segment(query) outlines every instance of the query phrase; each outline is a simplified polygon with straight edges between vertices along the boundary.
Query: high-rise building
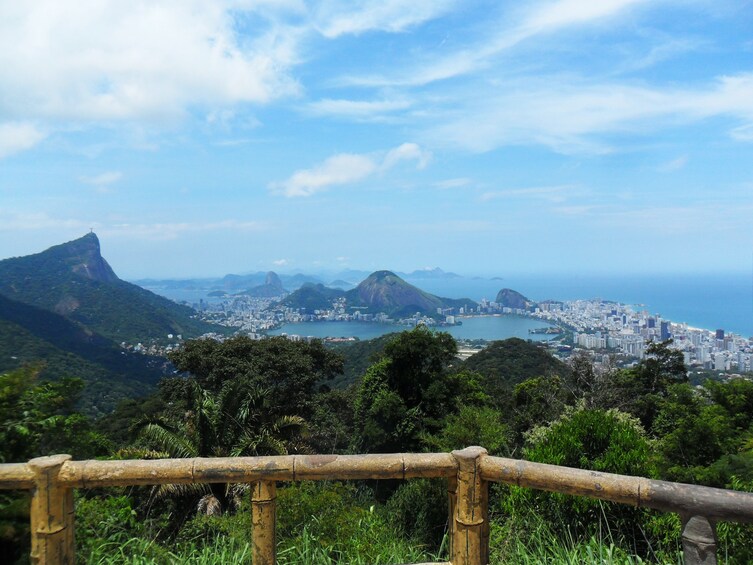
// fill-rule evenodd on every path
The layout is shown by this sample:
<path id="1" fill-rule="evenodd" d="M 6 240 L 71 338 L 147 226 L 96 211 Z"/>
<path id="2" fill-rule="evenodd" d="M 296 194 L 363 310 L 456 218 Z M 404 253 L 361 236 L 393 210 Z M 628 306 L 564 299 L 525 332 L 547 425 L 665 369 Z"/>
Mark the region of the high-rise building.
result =
<path id="1" fill-rule="evenodd" d="M 662 341 L 665 341 L 669 339 L 671 335 L 669 329 L 669 322 L 665 321 L 662 321 L 661 324 L 660 329 L 661 327 L 661 332 L 660 336 Z"/>
<path id="2" fill-rule="evenodd" d="M 717 329 L 716 332 L 716 340 L 724 340 L 725 334 L 725 333 L 724 329 Z"/>

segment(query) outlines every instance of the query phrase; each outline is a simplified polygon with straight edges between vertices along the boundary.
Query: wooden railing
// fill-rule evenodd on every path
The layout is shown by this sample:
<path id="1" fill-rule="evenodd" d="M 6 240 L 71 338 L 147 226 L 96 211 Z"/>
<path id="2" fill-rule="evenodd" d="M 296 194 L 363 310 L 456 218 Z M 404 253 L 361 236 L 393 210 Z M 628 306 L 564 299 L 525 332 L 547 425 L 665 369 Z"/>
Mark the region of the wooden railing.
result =
<path id="1" fill-rule="evenodd" d="M 0 489 L 28 489 L 32 491 L 31 514 L 31 562 L 46 564 L 74 563 L 75 559 L 73 489 L 138 485 L 205 483 L 248 483 L 252 485 L 252 556 L 254 565 L 273 565 L 276 557 L 276 482 L 303 480 L 326 480 L 444 478 L 448 481 L 450 524 L 450 565 L 485 565 L 489 560 L 488 482 L 498 482 L 562 493 L 584 496 L 679 514 L 683 523 L 682 544 L 686 565 L 716 564 L 716 542 L 715 525 L 717 521 L 753 522 L 753 493 L 748 493 L 583 470 L 490 456 L 482 447 L 470 447 L 453 453 L 362 455 L 330 455 L 107 461 L 74 461 L 66 454 L 34 459 L 26 463 L 0 465 Z"/>

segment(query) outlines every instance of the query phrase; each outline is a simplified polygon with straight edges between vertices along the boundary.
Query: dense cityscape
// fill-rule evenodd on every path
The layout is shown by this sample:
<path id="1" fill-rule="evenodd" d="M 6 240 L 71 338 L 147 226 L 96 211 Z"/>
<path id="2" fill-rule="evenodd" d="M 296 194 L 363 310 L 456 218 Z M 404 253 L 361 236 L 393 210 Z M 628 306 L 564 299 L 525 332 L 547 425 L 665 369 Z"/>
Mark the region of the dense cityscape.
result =
<path id="1" fill-rule="evenodd" d="M 522 316 L 546 322 L 540 329 L 530 332 L 552 334 L 552 339 L 545 342 L 555 356 L 565 359 L 574 351 L 586 350 L 596 365 L 612 363 L 630 364 L 642 359 L 649 343 L 672 340 L 671 347 L 682 352 L 685 363 L 689 368 L 741 373 L 753 370 L 753 340 L 721 329 L 703 329 L 672 321 L 635 306 L 598 299 L 587 300 L 527 302 L 524 308 L 515 308 L 482 298 L 476 308 L 438 308 L 436 317 L 418 313 L 410 317 L 393 318 L 384 313 L 367 313 L 357 308 L 348 308 L 345 299 L 333 299 L 331 308 L 307 312 L 303 309 L 281 305 L 279 299 L 236 296 L 230 298 L 212 302 L 202 300 L 192 305 L 201 312 L 202 319 L 226 326 L 240 333 L 260 340 L 270 331 L 288 324 L 331 321 L 356 322 L 395 325 L 397 330 L 422 325 L 439 328 L 459 324 L 468 317 L 496 315 Z M 138 343 L 136 350 L 152 353 L 163 353 L 175 347 L 144 346 Z M 285 334 L 291 340 L 307 339 L 305 335 Z M 333 337 L 329 341 L 355 340 L 354 337 Z M 478 351 L 479 345 L 474 349 L 462 348 L 463 353 Z"/>

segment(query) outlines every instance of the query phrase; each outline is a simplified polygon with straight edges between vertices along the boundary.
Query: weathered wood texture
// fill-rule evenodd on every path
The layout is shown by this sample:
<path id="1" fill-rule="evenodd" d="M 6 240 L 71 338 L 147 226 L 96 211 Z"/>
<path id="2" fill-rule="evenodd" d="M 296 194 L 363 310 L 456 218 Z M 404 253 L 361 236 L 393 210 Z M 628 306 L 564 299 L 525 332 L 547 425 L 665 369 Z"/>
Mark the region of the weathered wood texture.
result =
<path id="1" fill-rule="evenodd" d="M 488 528 L 488 484 L 482 477 L 480 469 L 480 462 L 487 452 L 484 448 L 474 446 L 458 451 L 451 452 L 458 465 L 454 527 L 451 558 L 452 565 L 485 565 L 488 561 L 488 547 L 484 547 L 484 540 L 488 541 L 488 535 L 484 535 Z"/>
<path id="2" fill-rule="evenodd" d="M 307 480 L 327 480 L 435 478 L 455 476 L 456 465 L 451 453 L 434 454 L 335 455 L 322 455 L 255 457 L 101 461 L 95 460 L 66 462 L 60 470 L 58 482 L 68 488 L 97 488 L 115 486 L 200 483 L 248 483 L 264 480 L 284 481 Z M 28 489 L 34 485 L 34 475 L 26 464 L 0 465 L 0 489 Z"/>
<path id="3" fill-rule="evenodd" d="M 276 485 L 274 481 L 260 481 L 253 484 L 252 495 L 252 564 L 257 565 L 274 565 L 276 560 Z"/>
<path id="4" fill-rule="evenodd" d="M 75 562 L 73 489 L 63 487 L 58 483 L 57 478 L 63 464 L 70 459 L 71 455 L 56 455 L 31 460 L 28 465 L 35 475 L 35 484 L 30 508 L 31 534 L 31 546 L 30 561 L 34 564 L 71 564 Z"/>
<path id="5" fill-rule="evenodd" d="M 518 486 L 591 497 L 614 502 L 678 513 L 683 519 L 682 541 L 686 562 L 690 565 L 716 565 L 715 521 L 753 522 L 753 493 L 735 491 L 660 481 L 489 456 L 483 448 L 472 447 L 450 454 L 329 455 L 112 461 L 71 461 L 67 454 L 33 459 L 27 463 L 0 464 L 0 489 L 31 489 L 32 562 L 44 564 L 75 562 L 73 489 L 136 485 L 203 483 L 252 483 L 252 534 L 254 563 L 268 565 L 275 563 L 276 482 L 302 480 L 446 478 L 448 482 L 449 533 L 451 565 L 485 565 L 489 558 L 488 482 L 502 482 Z"/>
<path id="6" fill-rule="evenodd" d="M 496 457 L 488 456 L 481 459 L 481 473 L 486 480 L 561 493 L 584 496 L 636 506 L 652 508 L 683 515 L 704 516 L 708 518 L 741 522 L 753 522 L 753 493 L 653 480 L 645 478 L 598 472 Z"/>

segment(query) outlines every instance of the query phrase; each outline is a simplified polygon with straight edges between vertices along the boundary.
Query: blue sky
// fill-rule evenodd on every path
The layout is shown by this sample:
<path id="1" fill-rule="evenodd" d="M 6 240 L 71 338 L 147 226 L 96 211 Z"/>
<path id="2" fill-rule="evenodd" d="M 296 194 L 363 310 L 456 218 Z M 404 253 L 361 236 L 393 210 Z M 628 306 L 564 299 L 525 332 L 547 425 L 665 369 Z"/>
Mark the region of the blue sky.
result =
<path id="1" fill-rule="evenodd" d="M 385 0 L 378 2 L 277 0 L 96 2 L 49 0 L 22 2 L 0 0 L 0 258 L 31 253 L 95 230 L 115 271 L 125 278 L 199 276 L 272 269 L 287 272 L 345 268 L 406 270 L 435 266 L 469 275 L 505 275 L 513 273 L 631 273 L 750 272 L 753 249 L 753 3 L 749 0 L 555 0 L 532 2 Z"/>

